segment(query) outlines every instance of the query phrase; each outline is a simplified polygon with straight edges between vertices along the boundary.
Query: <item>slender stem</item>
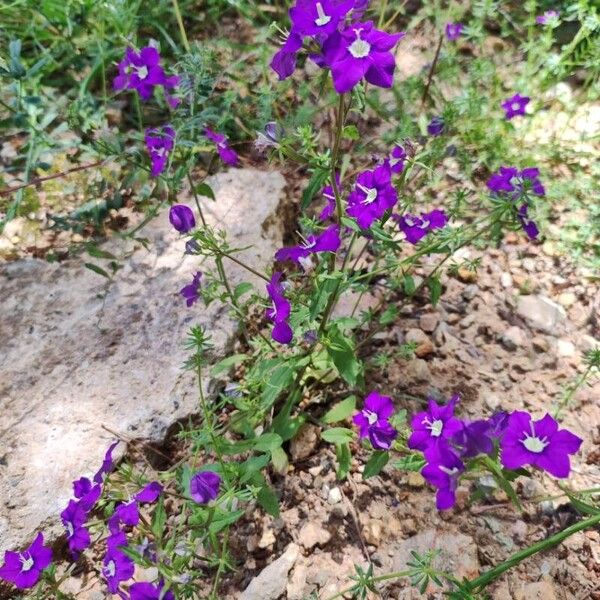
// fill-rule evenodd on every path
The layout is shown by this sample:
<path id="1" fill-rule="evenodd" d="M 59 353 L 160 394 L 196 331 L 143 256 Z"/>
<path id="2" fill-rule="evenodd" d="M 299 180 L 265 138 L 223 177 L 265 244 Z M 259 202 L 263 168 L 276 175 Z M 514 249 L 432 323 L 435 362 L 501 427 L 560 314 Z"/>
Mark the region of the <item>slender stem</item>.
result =
<path id="1" fill-rule="evenodd" d="M 373 577 L 371 581 L 375 583 L 392 579 L 401 578 L 410 576 L 414 572 L 411 570 L 402 571 L 394 572 L 379 576 Z M 353 591 L 356 589 L 356 584 L 339 592 L 334 595 L 327 598 L 326 600 L 335 600 L 344 596 L 344 595 Z"/>
<path id="2" fill-rule="evenodd" d="M 213 584 L 210 596 L 211 599 L 218 600 L 217 592 L 221 574 L 224 569 L 225 562 L 224 557 L 227 551 L 229 538 L 230 529 L 228 527 L 225 533 L 220 555 L 219 559 L 219 563 Z"/>
<path id="3" fill-rule="evenodd" d="M 593 367 L 590 363 L 587 368 L 583 373 L 579 375 L 575 382 L 567 391 L 554 412 L 554 418 L 558 418 L 561 411 L 568 405 L 571 400 L 573 396 L 586 381 Z"/>
<path id="4" fill-rule="evenodd" d="M 518 552 L 502 563 L 484 573 L 484 574 L 469 582 L 469 591 L 478 591 L 484 589 L 488 584 L 497 579 L 500 575 L 536 553 L 546 550 L 560 543 L 567 538 L 576 533 L 585 529 L 590 528 L 600 523 L 600 512 L 571 526 L 563 530 L 552 536 Z"/>
<path id="5" fill-rule="evenodd" d="M 134 102 L 138 123 L 138 127 L 140 132 L 143 132 L 144 127 L 140 101 L 138 93 L 134 93 Z"/>
<path id="6" fill-rule="evenodd" d="M 434 73 L 439 57 L 444 37 L 441 33 L 440 36 L 435 55 L 429 71 L 428 76 L 427 82 L 421 99 L 421 106 L 422 108 L 427 97 Z"/>
<path id="7" fill-rule="evenodd" d="M 241 261 L 234 256 L 225 252 L 220 251 L 220 255 L 227 258 L 245 269 L 251 273 L 264 280 L 270 283 L 270 279 L 265 275 L 259 272 L 242 261 Z"/>
<path id="8" fill-rule="evenodd" d="M 191 49 L 187 36 L 181 13 L 178 2 L 178 0 L 172 0 L 172 2 L 182 41 L 185 50 L 189 53 Z"/>
<path id="9" fill-rule="evenodd" d="M 204 227 L 206 228 L 207 223 L 206 223 L 201 206 L 190 172 L 188 170 L 187 174 L 187 178 L 194 198 L 199 214 L 201 220 Z"/>
<path id="10" fill-rule="evenodd" d="M 384 22 L 388 4 L 388 0 L 382 0 L 379 17 L 378 24 L 378 28 L 381 28 Z"/>

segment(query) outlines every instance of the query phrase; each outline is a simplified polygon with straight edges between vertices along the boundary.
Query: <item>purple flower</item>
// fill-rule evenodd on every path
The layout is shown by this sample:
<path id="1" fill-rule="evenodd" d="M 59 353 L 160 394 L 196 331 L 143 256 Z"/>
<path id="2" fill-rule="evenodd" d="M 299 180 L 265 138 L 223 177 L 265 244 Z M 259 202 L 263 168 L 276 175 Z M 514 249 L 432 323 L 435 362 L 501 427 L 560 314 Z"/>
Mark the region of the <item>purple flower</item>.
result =
<path id="1" fill-rule="evenodd" d="M 156 128 L 149 128 L 145 130 L 145 140 L 146 148 L 151 160 L 151 172 L 152 176 L 157 177 L 163 172 L 166 167 L 170 153 L 174 146 L 175 132 L 172 127 L 167 125 L 160 129 Z"/>
<path id="2" fill-rule="evenodd" d="M 448 223 L 448 218 L 442 210 L 436 209 L 428 213 L 421 213 L 420 217 L 410 214 L 406 214 L 400 217 L 394 217 L 398 222 L 400 228 L 406 236 L 406 240 L 412 244 L 416 244 L 430 232 L 444 227 Z"/>
<path id="3" fill-rule="evenodd" d="M 275 255 L 276 261 L 285 261 L 289 260 L 296 263 L 305 264 L 306 259 L 313 253 L 328 252 L 336 252 L 342 242 L 339 235 L 339 226 L 336 224 L 332 224 L 328 228 L 318 235 L 308 235 L 304 243 L 297 246 L 281 248 Z"/>
<path id="4" fill-rule="evenodd" d="M 451 443 L 458 451 L 461 458 L 471 458 L 481 454 L 492 454 L 494 447 L 491 431 L 491 426 L 488 420 L 478 420 L 471 422 L 461 422 L 461 428 L 451 439 Z"/>
<path id="5" fill-rule="evenodd" d="M 407 157 L 407 154 L 404 148 L 400 145 L 396 145 L 393 149 L 388 160 L 390 168 L 392 173 L 396 174 L 400 174 L 404 169 L 405 162 Z"/>
<path id="6" fill-rule="evenodd" d="M 391 50 L 404 35 L 403 33 L 389 34 L 374 28 L 372 21 L 355 23 L 340 32 L 335 31 L 326 39 L 323 45 L 324 63 L 331 68 L 335 91 L 341 94 L 348 92 L 356 86 L 362 78 L 378 87 L 388 88 L 392 86 L 395 67 L 395 60 Z"/>
<path id="7" fill-rule="evenodd" d="M 518 93 L 513 96 L 502 103 L 501 105 L 505 112 L 505 118 L 509 120 L 516 116 L 520 116 L 525 115 L 525 110 L 527 105 L 530 101 L 530 97 L 522 96 Z"/>
<path id="8" fill-rule="evenodd" d="M 291 304 L 285 297 L 283 293 L 283 287 L 280 282 L 282 273 L 278 272 L 274 272 L 269 283 L 266 286 L 268 295 L 272 302 L 272 307 L 267 309 L 265 313 L 266 317 L 274 323 L 274 327 L 272 333 L 273 340 L 283 344 L 289 344 L 293 337 L 293 332 L 288 322 L 291 311 Z"/>
<path id="9" fill-rule="evenodd" d="M 159 482 L 154 481 L 149 483 L 133 497 L 138 503 L 154 503 L 162 493 L 163 487 Z"/>
<path id="10" fill-rule="evenodd" d="M 501 411 L 491 416 L 488 420 L 489 428 L 489 435 L 494 439 L 500 439 L 504 434 L 508 425 L 508 420 L 509 416 L 507 412 Z"/>
<path id="11" fill-rule="evenodd" d="M 222 134 L 217 133 L 208 128 L 205 128 L 204 135 L 213 142 L 215 143 L 219 156 L 224 163 L 231 166 L 237 166 L 239 162 L 239 158 L 236 152 L 230 148 L 227 138 Z"/>
<path id="12" fill-rule="evenodd" d="M 546 25 L 554 23 L 553 22 L 558 20 L 560 13 L 555 10 L 550 10 L 541 15 L 536 17 L 536 24 Z"/>
<path id="13" fill-rule="evenodd" d="M 499 195 L 503 193 L 510 194 L 513 200 L 517 200 L 521 198 L 525 192 L 529 191 L 538 196 L 545 196 L 545 189 L 539 178 L 539 169 L 535 167 L 526 168 L 520 171 L 515 167 L 506 167 L 502 166 L 499 170 L 491 175 L 486 184 L 491 191 Z"/>
<path id="14" fill-rule="evenodd" d="M 195 474 L 190 481 L 190 495 L 193 500 L 200 504 L 206 504 L 217 497 L 219 493 L 221 481 L 221 477 L 216 473 L 212 471 L 203 471 Z"/>
<path id="15" fill-rule="evenodd" d="M 393 414 L 394 410 L 393 402 L 391 398 L 373 391 L 365 398 L 362 410 L 353 416 L 353 422 L 359 427 L 359 435 L 361 439 L 368 437 L 372 445 L 376 449 L 387 450 L 391 448 L 392 443 L 398 434 L 389 421 L 389 417 Z"/>
<path id="16" fill-rule="evenodd" d="M 119 584 L 124 581 L 130 580 L 134 573 L 135 566 L 134 561 L 118 549 L 118 546 L 122 546 L 126 545 L 125 535 L 119 534 L 107 540 L 108 549 L 103 561 L 102 574 L 106 581 L 109 592 L 114 594 L 118 593 Z"/>
<path id="17" fill-rule="evenodd" d="M 437 488 L 436 499 L 436 506 L 438 510 L 446 510 L 452 508 L 456 501 L 455 491 L 458 485 L 458 480 L 461 474 L 465 469 L 464 465 L 457 455 L 450 450 L 439 452 L 434 452 L 428 459 L 428 464 L 420 471 L 427 482 Z"/>
<path id="18" fill-rule="evenodd" d="M 450 22 L 446 24 L 445 31 L 446 38 L 450 41 L 454 41 L 458 39 L 461 35 L 464 27 L 462 23 L 456 23 Z"/>
<path id="19" fill-rule="evenodd" d="M 108 522 L 110 533 L 116 534 L 120 531 L 119 526 L 121 522 L 126 525 L 131 526 L 136 526 L 139 522 L 139 511 L 138 504 L 134 501 L 127 503 L 122 503 L 118 505 L 114 513 Z"/>
<path id="20" fill-rule="evenodd" d="M 171 207 L 169 213 L 169 221 L 176 230 L 181 233 L 186 233 L 195 227 L 196 224 L 193 212 L 187 205 L 177 204 Z"/>
<path id="21" fill-rule="evenodd" d="M 546 471 L 557 478 L 564 478 L 568 477 L 570 470 L 569 454 L 575 454 L 579 449 L 583 440 L 567 430 L 558 428 L 558 423 L 548 413 L 541 420 L 533 421 L 531 415 L 522 411 L 516 411 L 510 414 L 506 431 L 501 442 L 501 461 L 506 469 L 517 469 L 525 465 L 531 465 Z"/>
<path id="22" fill-rule="evenodd" d="M 83 510 L 87 512 L 91 511 L 100 497 L 102 493 L 102 484 L 96 484 L 91 488 L 89 492 L 85 494 L 80 498 L 79 503 Z"/>
<path id="23" fill-rule="evenodd" d="M 198 301 L 200 297 L 200 288 L 202 273 L 199 271 L 194 275 L 191 283 L 183 287 L 180 291 L 179 294 L 185 298 L 187 307 L 191 307 L 194 303 Z"/>
<path id="24" fill-rule="evenodd" d="M 141 49 L 139 53 L 131 48 L 127 48 L 124 58 L 118 65 L 119 73 L 112 83 L 116 92 L 125 89 L 136 90 L 142 99 L 146 101 L 150 99 L 156 86 L 162 86 L 165 90 L 167 100 L 173 108 L 178 105 L 179 100 L 170 96 L 167 91 L 175 88 L 179 82 L 179 76 L 167 77 L 160 64 L 160 54 L 156 48 L 148 46 Z"/>
<path id="25" fill-rule="evenodd" d="M 443 118 L 441 116 L 433 117 L 427 126 L 428 133 L 432 136 L 437 136 L 441 135 L 444 131 L 445 125 Z"/>
<path id="26" fill-rule="evenodd" d="M 273 57 L 270 64 L 271 68 L 278 74 L 279 80 L 283 80 L 292 75 L 296 67 L 297 55 L 303 43 L 302 37 L 292 30 L 287 39 L 279 51 Z"/>
<path id="27" fill-rule="evenodd" d="M 337 30 L 339 24 L 344 18 L 347 13 L 353 8 L 354 0 L 337 1 L 331 0 L 297 0 L 296 4 L 289 10 L 289 13 L 292 24 L 292 31 L 302 36 L 326 36 Z"/>
<path id="28" fill-rule="evenodd" d="M 448 441 L 463 428 L 461 421 L 454 416 L 454 410 L 455 406 L 458 401 L 458 396 L 454 396 L 447 405 L 438 405 L 434 400 L 430 399 L 428 403 L 428 410 L 417 413 L 412 417 L 411 424 L 413 432 L 408 440 L 408 447 L 412 449 L 421 450 L 426 454 L 441 447 L 449 450 Z"/>
<path id="29" fill-rule="evenodd" d="M 92 490 L 92 483 L 89 478 L 85 477 L 81 477 L 81 478 L 73 482 L 73 486 L 74 494 L 75 498 L 81 498 Z"/>
<path id="30" fill-rule="evenodd" d="M 70 500 L 67 506 L 61 513 L 61 519 L 67 532 L 67 539 L 70 551 L 76 559 L 80 552 L 87 548 L 91 544 L 91 540 L 89 532 L 84 526 L 87 516 L 87 512 L 80 502 Z"/>
<path id="31" fill-rule="evenodd" d="M 517 217 L 523 229 L 527 235 L 531 239 L 536 239 L 539 234 L 539 230 L 536 223 L 528 217 L 528 205 L 529 204 L 525 203 L 520 206 L 518 210 Z"/>
<path id="32" fill-rule="evenodd" d="M 161 581 L 157 584 L 142 582 L 132 584 L 129 588 L 130 600 L 175 600 L 175 596 L 171 590 L 167 591 L 164 595 L 161 596 L 162 590 L 164 586 L 164 582 Z"/>
<path id="33" fill-rule="evenodd" d="M 95 483 L 99 484 L 103 482 L 104 476 L 111 472 L 114 466 L 114 462 L 112 457 L 112 453 L 114 449 L 119 443 L 118 439 L 117 441 L 110 445 L 105 454 L 103 462 L 100 468 L 95 475 L 93 479 Z"/>
<path id="34" fill-rule="evenodd" d="M 257 132 L 257 138 L 255 141 L 255 146 L 258 150 L 262 151 L 269 147 L 278 147 L 279 143 L 285 132 L 281 126 L 273 121 L 266 124 L 263 132 Z"/>
<path id="35" fill-rule="evenodd" d="M 39 533 L 28 549 L 22 552 L 5 551 L 4 563 L 0 569 L 0 578 L 15 585 L 19 589 L 27 589 L 31 588 L 39 581 L 42 571 L 52 563 L 52 550 L 43 545 L 43 534 Z"/>
<path id="36" fill-rule="evenodd" d="M 383 164 L 372 170 L 365 171 L 358 175 L 353 191 L 349 194 L 347 210 L 348 215 L 354 217 L 361 228 L 368 229 L 374 221 L 384 216 L 385 212 L 393 207 L 397 202 L 398 198 L 396 190 L 391 182 L 391 172 L 389 164 Z"/>

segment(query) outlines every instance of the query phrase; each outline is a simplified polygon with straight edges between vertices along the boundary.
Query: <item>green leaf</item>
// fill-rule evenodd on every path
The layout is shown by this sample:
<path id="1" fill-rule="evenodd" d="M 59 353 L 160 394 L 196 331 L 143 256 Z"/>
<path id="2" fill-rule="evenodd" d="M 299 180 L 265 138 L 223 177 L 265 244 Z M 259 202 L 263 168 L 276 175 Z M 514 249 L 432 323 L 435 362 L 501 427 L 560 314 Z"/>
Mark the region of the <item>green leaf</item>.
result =
<path id="1" fill-rule="evenodd" d="M 343 129 L 343 137 L 354 141 L 360 139 L 360 134 L 357 127 L 356 126 L 351 124 L 352 125 L 346 125 Z"/>
<path id="2" fill-rule="evenodd" d="M 103 250 L 99 248 L 95 245 L 90 243 L 86 243 L 85 248 L 88 254 L 93 257 L 97 258 L 117 260 L 117 257 L 111 253 Z"/>
<path id="3" fill-rule="evenodd" d="M 338 462 L 337 477 L 340 479 L 345 479 L 350 469 L 351 463 L 351 454 L 350 449 L 348 443 L 344 443 L 340 444 L 336 444 L 336 454 Z"/>
<path id="4" fill-rule="evenodd" d="M 442 290 L 442 285 L 440 279 L 436 276 L 432 277 L 429 277 L 427 281 L 427 285 L 430 291 L 430 300 L 432 305 L 435 306 L 438 302 L 441 296 Z"/>
<path id="5" fill-rule="evenodd" d="M 389 453 L 384 451 L 377 451 L 373 453 L 373 454 L 365 465 L 363 473 L 363 479 L 367 479 L 374 476 L 378 475 L 388 462 L 390 457 Z"/>
<path id="6" fill-rule="evenodd" d="M 287 441 L 293 438 L 307 419 L 304 415 L 299 415 L 295 417 L 292 417 L 284 415 L 278 415 L 273 421 L 273 428 L 276 433 L 280 435 L 283 441 Z"/>
<path id="7" fill-rule="evenodd" d="M 302 194 L 301 205 L 302 210 L 306 209 L 311 202 L 316 193 L 323 187 L 329 176 L 329 170 L 317 169 L 313 173 L 309 182 Z"/>
<path id="8" fill-rule="evenodd" d="M 269 463 L 270 459 L 269 454 L 263 454 L 263 455 L 251 457 L 239 465 L 240 483 L 247 483 L 252 477 Z"/>
<path id="9" fill-rule="evenodd" d="M 161 496 L 155 509 L 153 516 L 151 529 L 156 539 L 160 540 L 163 536 L 164 529 L 167 517 L 166 511 L 164 507 L 163 497 Z"/>
<path id="10" fill-rule="evenodd" d="M 416 290 L 416 287 L 414 279 L 411 275 L 405 274 L 403 280 L 403 284 L 404 292 L 408 297 L 414 294 Z"/>
<path id="11" fill-rule="evenodd" d="M 286 473 L 289 462 L 288 457 L 285 451 L 280 447 L 274 448 L 271 452 L 271 461 L 274 469 L 278 474 L 283 475 Z"/>
<path id="12" fill-rule="evenodd" d="M 323 431 L 321 434 L 322 439 L 328 442 L 336 444 L 342 444 L 347 443 L 353 440 L 354 436 L 354 432 L 347 428 L 338 427 L 334 427 Z"/>
<path id="13" fill-rule="evenodd" d="M 228 372 L 232 367 L 242 363 L 249 357 L 245 354 L 235 354 L 225 358 L 218 362 L 212 367 L 211 371 L 211 375 L 215 377 L 225 372 Z"/>
<path id="14" fill-rule="evenodd" d="M 253 441 L 253 446 L 257 451 L 266 452 L 272 452 L 276 448 L 282 447 L 283 440 L 279 434 L 271 432 L 266 432 L 268 433 L 264 433 Z"/>
<path id="15" fill-rule="evenodd" d="M 246 510 L 240 509 L 235 511 L 227 512 L 218 511 L 215 515 L 212 522 L 210 524 L 208 529 L 211 534 L 215 534 L 219 532 L 228 526 L 236 522 L 240 518 L 244 515 L 245 511 Z"/>
<path id="16" fill-rule="evenodd" d="M 329 329 L 329 337 L 327 345 L 327 350 L 332 360 L 341 376 L 346 382 L 352 386 L 356 386 L 360 379 L 362 381 L 363 366 L 356 354 L 354 343 L 352 338 L 343 334 L 337 327 L 334 326 Z"/>
<path id="17" fill-rule="evenodd" d="M 253 289 L 253 285 L 248 282 L 242 282 L 235 287 L 233 294 L 235 300 L 238 300 L 240 297 L 249 292 Z"/>
<path id="18" fill-rule="evenodd" d="M 208 183 L 203 182 L 195 186 L 195 190 L 196 194 L 213 199 L 211 200 L 216 201 L 216 198 L 214 192 Z"/>
<path id="19" fill-rule="evenodd" d="M 108 279 L 111 279 L 110 275 L 103 269 L 97 265 L 96 265 L 92 263 L 85 263 L 84 266 L 90 270 Z"/>
<path id="20" fill-rule="evenodd" d="M 332 423 L 342 421 L 348 417 L 354 412 L 356 404 L 356 396 L 352 395 L 336 404 L 323 416 L 322 421 L 325 423 Z"/>
<path id="21" fill-rule="evenodd" d="M 279 500 L 273 489 L 270 486 L 266 485 L 259 490 L 257 497 L 257 501 L 266 512 L 275 518 L 278 518 L 280 514 L 279 505 Z"/>
<path id="22" fill-rule="evenodd" d="M 384 326 L 389 325 L 395 322 L 399 314 L 398 307 L 394 304 L 390 304 L 383 312 L 380 317 L 379 320 L 380 325 Z"/>
<path id="23" fill-rule="evenodd" d="M 392 463 L 393 467 L 401 470 L 410 471 L 416 472 L 421 470 L 425 466 L 426 462 L 422 455 L 416 454 L 412 454 L 400 458 Z"/>
<path id="24" fill-rule="evenodd" d="M 260 404 L 262 409 L 266 410 L 270 408 L 281 394 L 283 390 L 288 388 L 293 379 L 294 371 L 291 366 L 282 360 L 276 368 L 269 372 L 265 379 L 265 386 L 261 395 Z"/>

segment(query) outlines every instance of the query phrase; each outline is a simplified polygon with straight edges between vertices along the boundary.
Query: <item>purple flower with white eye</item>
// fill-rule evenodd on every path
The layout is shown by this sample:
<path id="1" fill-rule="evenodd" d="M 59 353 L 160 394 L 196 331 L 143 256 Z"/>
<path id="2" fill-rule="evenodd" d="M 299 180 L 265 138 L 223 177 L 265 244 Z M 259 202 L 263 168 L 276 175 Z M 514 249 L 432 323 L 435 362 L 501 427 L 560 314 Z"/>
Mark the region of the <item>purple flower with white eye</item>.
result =
<path id="1" fill-rule="evenodd" d="M 117 506 L 114 513 L 108 522 L 109 529 L 114 535 L 120 531 L 119 525 L 122 523 L 126 525 L 134 527 L 139 523 L 139 509 L 138 504 L 134 501 L 126 503 L 122 503 Z"/>
<path id="2" fill-rule="evenodd" d="M 536 23 L 543 25 L 554 24 L 558 24 L 559 15 L 560 15 L 559 11 L 553 10 L 548 10 L 542 15 L 536 16 Z"/>
<path id="3" fill-rule="evenodd" d="M 427 458 L 428 453 L 441 448 L 449 450 L 448 441 L 462 429 L 462 422 L 454 416 L 454 410 L 459 398 L 455 396 L 445 405 L 439 405 L 433 399 L 429 399 L 427 410 L 415 414 L 411 421 L 412 433 L 408 440 L 408 448 L 423 451 Z"/>
<path id="4" fill-rule="evenodd" d="M 494 447 L 491 431 L 491 427 L 489 421 L 483 420 L 479 420 L 471 422 L 461 422 L 461 429 L 451 437 L 451 444 L 456 448 L 458 453 L 461 458 L 471 458 L 481 454 L 492 454 Z"/>
<path id="5" fill-rule="evenodd" d="M 167 125 L 160 128 L 148 128 L 145 132 L 145 140 L 146 148 L 151 160 L 151 173 L 153 177 L 157 177 L 165 170 L 170 153 L 174 147 L 175 131 L 172 127 Z"/>
<path id="6" fill-rule="evenodd" d="M 445 32 L 446 38 L 450 41 L 454 41 L 458 39 L 462 34 L 464 26 L 462 23 L 458 22 L 456 23 L 450 22 L 445 25 Z"/>
<path id="7" fill-rule="evenodd" d="M 363 78 L 368 82 L 378 87 L 389 88 L 393 85 L 393 76 L 395 68 L 395 59 L 391 51 L 405 33 L 389 34 L 375 29 L 372 21 L 355 23 L 341 31 L 335 31 L 326 39 L 323 45 L 323 51 L 324 63 L 331 68 L 335 91 L 341 94 L 348 92 L 354 88 Z"/>
<path id="8" fill-rule="evenodd" d="M 69 548 L 75 559 L 79 556 L 79 553 L 87 548 L 91 544 L 91 540 L 89 532 L 84 526 L 87 516 L 87 512 L 80 502 L 70 500 L 66 508 L 62 511 L 60 516 L 67 533 L 67 539 Z"/>
<path id="9" fill-rule="evenodd" d="M 6 551 L 4 557 L 4 563 L 0 568 L 0 578 L 15 585 L 19 589 L 29 589 L 36 585 L 40 578 L 42 571 L 48 567 L 52 561 L 52 550 L 44 546 L 43 534 L 39 533 L 31 544 L 25 551 L 21 552 Z"/>
<path id="10" fill-rule="evenodd" d="M 398 201 L 397 192 L 391 182 L 391 170 L 389 164 L 383 164 L 372 170 L 365 171 L 358 175 L 353 189 L 348 198 L 347 214 L 355 218 L 359 226 L 363 229 L 368 229 L 374 221 L 383 217 L 386 211 L 392 208 Z"/>
<path id="11" fill-rule="evenodd" d="M 547 413 L 541 420 L 534 421 L 529 413 L 522 411 L 515 411 L 509 415 L 508 424 L 500 445 L 501 451 L 501 460 L 504 467 L 508 469 L 518 469 L 526 465 L 531 465 L 546 471 L 557 478 L 567 478 L 570 471 L 570 464 L 569 455 L 578 452 L 583 440 L 566 429 L 559 429 L 557 421 Z"/>
<path id="12" fill-rule="evenodd" d="M 161 595 L 165 583 L 161 580 L 158 584 L 154 584 L 146 582 L 140 582 L 132 584 L 129 588 L 130 600 L 175 600 L 175 596 L 171 590 L 167 591 L 164 595 Z"/>
<path id="13" fill-rule="evenodd" d="M 404 169 L 405 163 L 407 156 L 405 149 L 400 145 L 396 145 L 393 149 L 388 159 L 389 165 L 392 173 L 396 174 L 400 174 Z"/>
<path id="14" fill-rule="evenodd" d="M 444 132 L 445 126 L 444 120 L 441 116 L 433 117 L 427 126 L 427 130 L 430 135 L 436 137 L 440 135 Z"/>
<path id="15" fill-rule="evenodd" d="M 111 472 L 114 466 L 114 462 L 112 457 L 112 453 L 117 445 L 120 444 L 118 440 L 110 445 L 105 454 L 103 462 L 100 468 L 94 476 L 93 481 L 98 484 L 102 483 L 104 479 L 104 476 Z"/>
<path id="16" fill-rule="evenodd" d="M 337 30 L 339 24 L 353 7 L 354 0 L 344 0 L 340 2 L 339 0 L 297 0 L 295 5 L 289 9 L 289 14 L 292 25 L 292 31 L 302 36 L 318 36 L 325 37 Z"/>
<path id="17" fill-rule="evenodd" d="M 181 296 L 183 296 L 186 301 L 186 306 L 191 307 L 194 303 L 198 301 L 200 297 L 200 289 L 202 274 L 199 270 L 194 276 L 191 283 L 183 287 L 179 292 Z"/>
<path id="18" fill-rule="evenodd" d="M 436 499 L 436 506 L 438 510 L 446 510 L 452 508 L 456 502 L 456 497 L 455 493 L 458 486 L 458 482 L 460 475 L 464 472 L 465 468 L 459 457 L 450 450 L 446 450 L 439 452 L 435 451 L 428 458 L 428 464 L 420 471 L 427 482 L 437 488 Z"/>
<path id="19" fill-rule="evenodd" d="M 374 449 L 389 450 L 398 433 L 388 421 L 394 411 L 394 406 L 391 398 L 373 391 L 365 398 L 362 410 L 353 416 L 353 422 L 359 427 L 359 435 L 361 439 L 368 437 Z"/>
<path id="20" fill-rule="evenodd" d="M 336 252 L 341 244 L 339 232 L 339 227 L 336 223 L 330 226 L 325 230 L 317 235 L 312 234 L 307 236 L 306 240 L 302 245 L 281 248 L 275 255 L 276 261 L 291 261 L 300 264 L 306 264 L 306 260 L 311 254 L 325 252 Z"/>
<path id="21" fill-rule="evenodd" d="M 169 220 L 172 226 L 180 233 L 186 233 L 195 227 L 196 223 L 192 209 L 185 205 L 177 204 L 171 207 L 169 211 Z"/>
<path id="22" fill-rule="evenodd" d="M 165 90 L 166 99 L 173 109 L 179 104 L 179 100 L 169 95 L 168 91 L 173 89 L 179 84 L 179 76 L 167 77 L 160 64 L 160 55 L 157 49 L 149 45 L 141 49 L 139 53 L 131 48 L 127 48 L 124 58 L 118 65 L 119 73 L 113 82 L 113 88 L 117 91 L 128 89 L 136 90 L 140 96 L 142 100 L 146 101 L 150 99 L 156 86 L 162 86 Z"/>
<path id="23" fill-rule="evenodd" d="M 408 242 L 412 244 L 416 244 L 429 233 L 435 230 L 445 227 L 448 222 L 448 217 L 442 210 L 436 209 L 427 213 L 421 213 L 420 217 L 415 215 L 407 214 L 400 216 L 394 216 L 394 219 L 399 223 L 399 227 L 405 235 Z"/>
<path id="24" fill-rule="evenodd" d="M 270 64 L 271 68 L 277 73 L 279 80 L 283 80 L 292 75 L 296 67 L 297 55 L 302 46 L 303 40 L 301 36 L 292 30 L 285 42 L 278 52 L 273 57 Z"/>
<path id="25" fill-rule="evenodd" d="M 265 316 L 275 324 L 272 333 L 273 340 L 283 344 L 289 344 L 293 337 L 293 332 L 288 322 L 291 311 L 291 304 L 285 297 L 283 293 L 283 287 L 280 282 L 282 273 L 278 272 L 274 272 L 269 283 L 266 286 L 269 297 L 272 302 L 272 307 L 265 310 Z"/>
<path id="26" fill-rule="evenodd" d="M 108 589 L 110 593 L 114 594 L 118 593 L 120 583 L 128 580 L 132 578 L 134 573 L 135 567 L 134 561 L 118 549 L 121 546 L 126 546 L 126 539 L 124 534 L 120 533 L 110 537 L 107 541 L 108 548 L 103 561 L 102 574 L 107 583 Z"/>
<path id="27" fill-rule="evenodd" d="M 216 473 L 212 471 L 202 471 L 197 473 L 191 478 L 189 486 L 190 486 L 189 492 L 192 499 L 199 504 L 206 504 L 217 498 L 220 489 L 221 477 Z"/>
<path id="28" fill-rule="evenodd" d="M 525 115 L 526 106 L 530 102 L 530 98 L 526 96 L 522 96 L 518 93 L 513 96 L 502 103 L 501 105 L 505 112 L 505 117 L 508 121 L 516 116 L 521 116 Z"/>
<path id="29" fill-rule="evenodd" d="M 239 162 L 239 158 L 237 154 L 229 145 L 227 138 L 222 134 L 217 133 L 206 127 L 203 135 L 216 144 L 217 151 L 222 161 L 226 164 L 232 166 L 237 166 Z"/>

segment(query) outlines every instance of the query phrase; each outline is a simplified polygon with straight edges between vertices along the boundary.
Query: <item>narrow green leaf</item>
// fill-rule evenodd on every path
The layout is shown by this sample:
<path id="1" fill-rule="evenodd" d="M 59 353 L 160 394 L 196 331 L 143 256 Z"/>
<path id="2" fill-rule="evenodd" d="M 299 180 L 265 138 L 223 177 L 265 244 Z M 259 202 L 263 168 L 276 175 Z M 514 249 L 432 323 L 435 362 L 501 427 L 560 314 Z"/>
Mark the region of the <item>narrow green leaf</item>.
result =
<path id="1" fill-rule="evenodd" d="M 108 279 L 110 279 L 111 278 L 109 274 L 103 269 L 97 265 L 96 265 L 92 263 L 85 263 L 84 266 L 88 269 Z"/>
<path id="2" fill-rule="evenodd" d="M 274 469 L 278 474 L 283 475 L 286 473 L 289 462 L 288 457 L 285 451 L 280 447 L 274 448 L 271 452 L 271 461 Z"/>
<path id="3" fill-rule="evenodd" d="M 352 395 L 336 404 L 323 416 L 322 421 L 325 423 L 332 423 L 344 420 L 354 412 L 356 404 L 356 396 Z"/>
<path id="4" fill-rule="evenodd" d="M 210 186 L 205 182 L 203 182 L 195 186 L 195 192 L 199 195 L 209 198 L 216 202 L 216 198 L 214 192 Z"/>
<path id="5" fill-rule="evenodd" d="M 427 285 L 430 291 L 430 300 L 432 305 L 435 306 L 438 302 L 441 296 L 442 290 L 442 285 L 440 279 L 436 276 L 432 277 L 429 277 L 427 281 Z"/>
<path id="6" fill-rule="evenodd" d="M 350 449 L 348 443 L 344 443 L 340 444 L 336 444 L 336 454 L 338 462 L 337 477 L 340 479 L 345 479 L 350 469 L 351 463 L 351 454 Z"/>
<path id="7" fill-rule="evenodd" d="M 382 451 L 377 451 L 373 453 L 373 454 L 365 465 L 363 473 L 363 479 L 367 479 L 374 476 L 378 475 L 388 462 L 390 457 L 388 452 Z"/>
<path id="8" fill-rule="evenodd" d="M 253 445 L 256 450 L 264 452 L 272 452 L 275 448 L 279 448 L 283 442 L 282 438 L 276 433 L 268 432 L 264 433 L 253 441 Z"/>
<path id="9" fill-rule="evenodd" d="M 225 372 L 228 372 L 232 367 L 242 363 L 249 357 L 245 354 L 235 354 L 225 358 L 218 362 L 212 367 L 211 372 L 211 376 L 217 376 Z"/>
<path id="10" fill-rule="evenodd" d="M 334 427 L 323 431 L 321 434 L 322 439 L 328 442 L 336 444 L 342 444 L 350 442 L 354 437 L 354 432 L 347 428 L 338 427 Z"/>
<path id="11" fill-rule="evenodd" d="M 279 504 L 279 500 L 273 489 L 270 486 L 266 485 L 260 489 L 257 496 L 257 500 L 263 509 L 269 514 L 275 518 L 278 518 L 280 514 Z"/>
<path id="12" fill-rule="evenodd" d="M 237 301 L 240 297 L 249 292 L 253 289 L 253 285 L 251 283 L 247 282 L 242 282 L 235 287 L 233 295 Z"/>

